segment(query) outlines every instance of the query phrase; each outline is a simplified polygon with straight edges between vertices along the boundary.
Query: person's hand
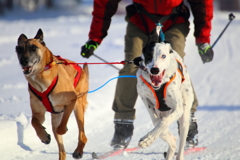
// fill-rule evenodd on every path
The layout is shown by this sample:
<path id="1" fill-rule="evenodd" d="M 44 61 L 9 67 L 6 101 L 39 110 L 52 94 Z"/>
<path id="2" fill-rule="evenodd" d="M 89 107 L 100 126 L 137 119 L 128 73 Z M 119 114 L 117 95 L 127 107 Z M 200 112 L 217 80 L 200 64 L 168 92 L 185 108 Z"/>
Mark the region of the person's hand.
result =
<path id="1" fill-rule="evenodd" d="M 212 47 L 211 48 L 210 44 L 206 43 L 202 44 L 197 44 L 198 48 L 198 51 L 201 58 L 203 62 L 204 63 L 212 61 L 213 57 L 214 57 L 214 53 Z"/>
<path id="2" fill-rule="evenodd" d="M 134 64 L 139 68 L 143 70 L 147 70 L 146 69 L 143 64 L 143 59 L 140 57 L 136 57 L 133 61 Z"/>
<path id="3" fill-rule="evenodd" d="M 137 66 L 139 67 L 141 65 L 138 63 L 142 61 L 142 58 L 140 57 L 136 57 L 135 59 L 134 57 L 133 63 Z"/>
<path id="4" fill-rule="evenodd" d="M 81 47 L 81 53 L 80 53 L 84 58 L 88 58 L 94 54 L 93 52 L 96 50 L 99 45 L 97 42 L 90 40 L 86 42 L 86 44 Z"/>

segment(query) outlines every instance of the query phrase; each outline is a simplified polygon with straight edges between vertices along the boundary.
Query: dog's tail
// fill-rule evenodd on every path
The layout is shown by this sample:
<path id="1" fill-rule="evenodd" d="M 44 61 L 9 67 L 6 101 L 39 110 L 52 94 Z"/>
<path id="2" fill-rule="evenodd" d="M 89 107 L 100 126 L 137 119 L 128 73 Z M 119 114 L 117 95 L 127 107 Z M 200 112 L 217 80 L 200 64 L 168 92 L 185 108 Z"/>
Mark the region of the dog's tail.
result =
<path id="1" fill-rule="evenodd" d="M 89 73 L 88 64 L 84 64 L 83 67 L 83 69 L 86 74 L 86 77 L 88 81 L 89 79 Z"/>

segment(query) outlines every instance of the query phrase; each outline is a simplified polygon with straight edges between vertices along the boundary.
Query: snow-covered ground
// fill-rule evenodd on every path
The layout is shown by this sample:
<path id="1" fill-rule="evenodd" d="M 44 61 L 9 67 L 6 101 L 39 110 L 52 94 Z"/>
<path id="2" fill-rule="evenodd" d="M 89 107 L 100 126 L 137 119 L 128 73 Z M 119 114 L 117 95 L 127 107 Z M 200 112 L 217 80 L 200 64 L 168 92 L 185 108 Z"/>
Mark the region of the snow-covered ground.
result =
<path id="1" fill-rule="evenodd" d="M 91 3 L 85 3 L 85 4 L 67 11 L 66 10 L 58 11 L 48 11 L 43 9 L 34 13 L 28 13 L 18 10 L 7 13 L 4 17 L 0 17 L 0 112 L 0 160 L 48 160 L 57 159 L 58 155 L 58 151 L 56 143 L 51 130 L 50 114 L 46 112 L 46 120 L 44 124 L 48 133 L 52 134 L 52 142 L 48 145 L 41 143 L 30 123 L 31 117 L 31 113 L 29 103 L 29 96 L 27 90 L 27 83 L 20 68 L 15 51 L 18 36 L 22 33 L 26 34 L 29 38 L 34 37 L 39 27 L 43 30 L 46 44 L 54 54 L 79 62 L 102 62 L 94 57 L 89 59 L 85 59 L 80 56 L 80 48 L 88 39 L 89 28 L 91 21 Z M 199 101 L 199 106 L 196 115 L 198 120 L 199 134 L 199 146 L 207 146 L 206 150 L 201 152 L 187 155 L 184 159 L 191 160 L 238 160 L 240 156 L 240 72 L 238 69 L 240 60 L 239 48 L 240 22 L 239 18 L 240 14 L 234 13 L 236 17 L 223 36 L 214 48 L 215 56 L 212 63 L 202 64 L 195 45 L 195 40 L 193 36 L 193 26 L 191 26 L 191 32 L 187 39 L 185 62 L 190 72 L 192 79 Z M 82 159 L 91 159 L 91 152 L 102 153 L 111 149 L 109 143 L 113 135 L 114 130 L 113 119 L 114 114 L 111 108 L 116 84 L 116 80 L 113 80 L 101 89 L 88 95 L 89 104 L 85 114 L 85 128 L 88 141 L 84 150 L 84 155 Z M 124 37 L 126 24 L 123 15 L 115 15 L 112 22 L 108 35 L 104 40 L 95 53 L 110 62 L 119 62 L 123 60 Z M 155 160 L 164 159 L 162 154 L 167 148 L 166 143 L 159 139 L 148 148 L 124 155 L 114 157 L 108 159 L 140 160 Z M 154 127 L 141 100 L 139 98 L 136 105 L 137 112 L 136 113 L 135 128 L 133 137 L 129 147 L 136 147 L 139 139 Z M 94 90 L 102 85 L 111 78 L 118 76 L 118 71 L 110 66 L 105 65 L 90 65 L 90 90 Z M 64 136 L 65 147 L 67 154 L 67 159 L 73 159 L 71 155 L 77 144 L 77 138 L 78 132 L 73 113 L 68 124 L 68 131 Z M 223 12 L 215 11 L 214 15 L 212 35 L 211 39 L 213 43 L 228 22 L 228 12 Z M 169 129 L 177 136 L 177 127 L 175 122 Z M 121 69 L 121 65 L 115 65 Z"/>

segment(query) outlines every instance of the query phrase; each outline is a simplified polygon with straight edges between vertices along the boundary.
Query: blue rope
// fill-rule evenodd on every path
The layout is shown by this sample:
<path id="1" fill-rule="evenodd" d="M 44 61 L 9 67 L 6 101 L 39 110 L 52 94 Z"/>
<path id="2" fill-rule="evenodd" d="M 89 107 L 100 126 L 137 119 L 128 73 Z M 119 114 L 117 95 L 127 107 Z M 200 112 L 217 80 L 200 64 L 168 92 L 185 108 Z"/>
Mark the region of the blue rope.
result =
<path id="1" fill-rule="evenodd" d="M 125 77 L 134 78 L 138 78 L 136 76 L 130 75 L 125 75 L 121 76 L 115 77 L 109 80 L 103 85 L 96 89 L 92 91 L 87 92 L 90 93 L 92 93 L 102 88 L 103 87 L 109 82 L 117 78 L 127 78 Z"/>
<path id="2" fill-rule="evenodd" d="M 163 25 L 160 23 L 156 23 L 156 25 L 161 27 L 159 35 L 161 39 L 158 41 L 161 42 L 165 41 L 165 36 L 162 30 Z"/>

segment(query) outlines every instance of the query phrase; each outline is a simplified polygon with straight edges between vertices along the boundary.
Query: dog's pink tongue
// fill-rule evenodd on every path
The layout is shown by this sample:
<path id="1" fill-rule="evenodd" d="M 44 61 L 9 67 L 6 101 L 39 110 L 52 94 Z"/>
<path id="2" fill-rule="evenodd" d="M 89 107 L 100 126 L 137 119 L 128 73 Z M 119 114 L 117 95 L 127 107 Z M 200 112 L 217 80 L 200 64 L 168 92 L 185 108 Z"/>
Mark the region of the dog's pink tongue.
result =
<path id="1" fill-rule="evenodd" d="M 164 74 L 165 70 L 159 75 L 152 75 L 150 76 L 152 83 L 153 86 L 158 87 L 160 86 L 160 84 L 162 81 Z"/>
<path id="2" fill-rule="evenodd" d="M 155 86 L 159 86 L 160 82 L 161 84 L 162 79 L 161 75 L 151 75 L 151 80 L 153 85 Z"/>
<path id="3" fill-rule="evenodd" d="M 29 67 L 25 67 L 23 68 L 23 72 L 27 72 L 32 69 L 31 68 L 29 65 Z"/>
<path id="4" fill-rule="evenodd" d="M 30 67 L 25 67 L 24 66 L 23 71 L 28 71 Z"/>

